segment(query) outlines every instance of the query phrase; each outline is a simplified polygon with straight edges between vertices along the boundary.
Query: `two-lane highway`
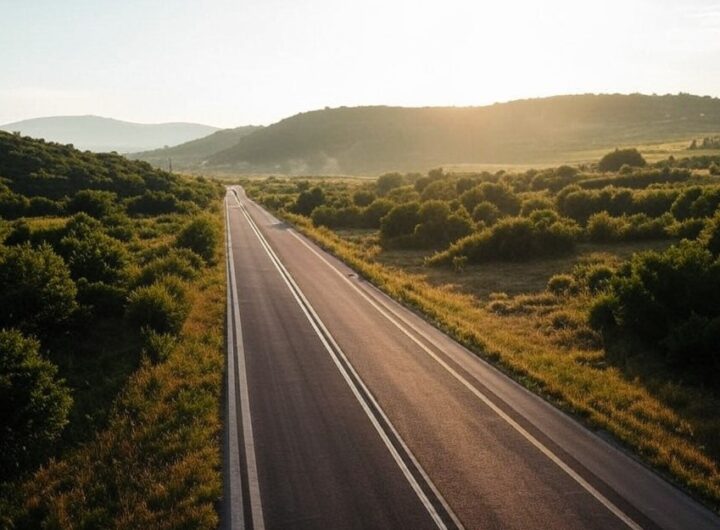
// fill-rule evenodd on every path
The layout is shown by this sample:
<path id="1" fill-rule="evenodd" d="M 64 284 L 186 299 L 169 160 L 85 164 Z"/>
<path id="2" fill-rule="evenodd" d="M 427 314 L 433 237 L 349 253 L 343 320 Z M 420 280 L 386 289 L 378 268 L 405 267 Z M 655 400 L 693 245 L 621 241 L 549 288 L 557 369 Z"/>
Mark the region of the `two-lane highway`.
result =
<path id="1" fill-rule="evenodd" d="M 352 271 L 247 199 L 241 188 L 233 188 L 227 195 L 228 291 L 228 362 L 225 527 L 236 528 L 703 528 L 720 528 L 718 517 L 651 472 L 486 364 L 443 334 L 360 279 Z"/>

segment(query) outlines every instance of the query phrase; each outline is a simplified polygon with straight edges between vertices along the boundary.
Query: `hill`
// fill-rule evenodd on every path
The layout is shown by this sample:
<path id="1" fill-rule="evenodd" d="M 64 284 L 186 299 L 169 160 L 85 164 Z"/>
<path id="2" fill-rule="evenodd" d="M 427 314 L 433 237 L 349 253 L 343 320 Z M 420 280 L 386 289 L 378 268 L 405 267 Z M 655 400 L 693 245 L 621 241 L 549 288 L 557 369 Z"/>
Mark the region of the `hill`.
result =
<path id="1" fill-rule="evenodd" d="M 257 131 L 243 138 L 235 145 L 210 157 L 207 165 L 248 172 L 311 173 L 370 173 L 392 170 L 424 170 L 437 165 L 484 163 L 533 163 L 556 160 L 559 153 L 689 138 L 695 135 L 720 131 L 720 99 L 687 95 L 595 95 L 589 94 L 522 100 L 479 107 L 443 107 L 409 108 L 383 106 L 327 109 L 299 114 Z"/>
<path id="2" fill-rule="evenodd" d="M 140 124 L 96 116 L 63 116 L 38 118 L 0 125 L 0 129 L 9 132 L 18 132 L 29 137 L 67 144 L 72 144 L 79 149 L 101 152 L 117 151 L 121 153 L 134 152 L 158 148 L 168 145 L 175 145 L 205 136 L 219 129 L 218 128 L 201 124 L 189 123 Z"/>
<path id="3" fill-rule="evenodd" d="M 207 136 L 180 144 L 173 147 L 167 147 L 150 151 L 128 154 L 128 158 L 146 161 L 157 167 L 167 168 L 168 160 L 172 160 L 173 167 L 187 169 L 200 166 L 207 158 L 216 153 L 234 146 L 244 137 L 262 128 L 258 126 L 243 126 L 235 128 L 218 130 Z"/>

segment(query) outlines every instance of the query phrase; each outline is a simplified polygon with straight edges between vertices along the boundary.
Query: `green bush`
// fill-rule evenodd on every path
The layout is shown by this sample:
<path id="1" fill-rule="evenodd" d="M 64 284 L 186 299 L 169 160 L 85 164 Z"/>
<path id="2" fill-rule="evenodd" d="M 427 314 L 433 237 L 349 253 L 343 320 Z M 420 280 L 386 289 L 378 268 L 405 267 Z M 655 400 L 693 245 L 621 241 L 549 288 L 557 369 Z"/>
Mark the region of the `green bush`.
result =
<path id="1" fill-rule="evenodd" d="M 711 253 L 716 256 L 720 256 L 720 210 L 713 218 L 707 221 L 706 225 L 699 236 L 699 237 L 702 242 Z"/>
<path id="2" fill-rule="evenodd" d="M 621 239 L 623 230 L 626 223 L 620 218 L 613 217 L 604 211 L 592 215 L 588 220 L 586 230 L 587 236 L 590 241 L 598 243 L 617 241 Z"/>
<path id="3" fill-rule="evenodd" d="M 573 251 L 579 231 L 578 227 L 569 220 L 558 218 L 556 212 L 538 211 L 532 214 L 531 218 L 505 218 L 492 227 L 466 237 L 456 242 L 447 250 L 434 256 L 429 260 L 429 264 L 450 264 L 455 256 L 467 256 L 470 263 L 478 263 L 490 261 L 521 261 L 536 258 L 563 254 Z"/>
<path id="4" fill-rule="evenodd" d="M 71 198 L 66 207 L 68 213 L 73 214 L 83 212 L 95 218 L 101 218 L 106 216 L 118 209 L 117 194 L 108 191 L 90 190 L 85 189 L 78 192 Z"/>
<path id="5" fill-rule="evenodd" d="M 636 337 L 649 345 L 677 369 L 679 374 L 685 374 L 699 381 L 720 383 L 720 360 L 717 348 L 720 336 L 720 261 L 698 242 L 684 241 L 662 253 L 646 252 L 634 255 L 631 260 L 621 267 L 609 282 L 608 291 L 596 299 L 590 311 L 589 320 L 592 326 L 603 332 Z"/>
<path id="6" fill-rule="evenodd" d="M 381 220 L 380 232 L 381 240 L 388 240 L 394 238 L 413 234 L 415 227 L 419 222 L 419 215 L 420 205 L 416 201 L 398 205 L 393 208 Z"/>
<path id="7" fill-rule="evenodd" d="M 77 233 L 64 237 L 60 242 L 58 250 L 70 268 L 71 274 L 74 279 L 85 278 L 90 282 L 103 282 L 109 284 L 117 283 L 123 278 L 125 269 L 129 261 L 128 253 L 122 243 L 98 230 L 90 232 Z"/>
<path id="8" fill-rule="evenodd" d="M 165 333 L 158 333 L 149 328 L 142 328 L 143 344 L 143 353 L 155 364 L 162 362 L 168 359 L 177 344 L 177 340 L 175 336 Z"/>
<path id="9" fill-rule="evenodd" d="M 110 316 L 119 316 L 123 313 L 127 297 L 127 291 L 125 287 L 109 284 L 102 282 L 90 282 L 85 278 L 80 278 L 77 283 L 78 294 L 77 299 L 80 305 L 90 309 L 93 315 L 101 316 L 105 317 Z"/>
<path id="10" fill-rule="evenodd" d="M 472 211 L 472 216 L 473 220 L 479 223 L 481 222 L 488 226 L 493 226 L 502 215 L 499 209 L 493 204 L 487 201 L 479 202 Z"/>
<path id="11" fill-rule="evenodd" d="M 375 194 L 369 191 L 365 190 L 357 190 L 353 195 L 353 202 L 356 206 L 361 207 L 365 207 L 371 204 L 375 199 Z"/>
<path id="12" fill-rule="evenodd" d="M 5 480 L 12 478 L 38 463 L 52 451 L 52 444 L 58 438 L 67 422 L 72 400 L 71 395 L 63 380 L 57 378 L 57 368 L 50 362 L 42 358 L 39 353 L 39 344 L 36 340 L 24 337 L 18 330 L 0 330 L 0 416 L 1 434 L 0 439 L 0 476 Z"/>
<path id="13" fill-rule="evenodd" d="M 362 214 L 364 227 L 377 229 L 380 228 L 382 218 L 389 213 L 391 209 L 395 206 L 392 201 L 385 199 L 376 199 L 364 209 Z"/>
<path id="14" fill-rule="evenodd" d="M 642 167 L 646 165 L 646 161 L 645 160 L 637 149 L 632 148 L 630 149 L 618 149 L 603 156 L 598 165 L 598 169 L 603 172 L 620 170 L 623 165 L 634 167 Z"/>
<path id="15" fill-rule="evenodd" d="M 184 226 L 178 235 L 175 241 L 175 245 L 180 248 L 187 248 L 203 258 L 208 263 L 213 263 L 215 259 L 216 250 L 221 237 L 220 230 L 215 220 L 209 217 L 201 216 L 194 219 Z"/>
<path id="16" fill-rule="evenodd" d="M 157 281 L 166 276 L 175 276 L 183 280 L 189 281 L 197 277 L 204 261 L 197 255 L 189 249 L 177 249 L 173 248 L 168 250 L 166 254 L 156 257 L 151 260 L 142 268 L 135 281 L 136 285 L 148 285 Z"/>
<path id="17" fill-rule="evenodd" d="M 310 216 L 314 209 L 324 204 L 326 200 L 324 192 L 321 188 L 317 186 L 309 190 L 302 191 L 298 196 L 294 204 L 291 209 L 295 213 L 306 216 Z"/>
<path id="18" fill-rule="evenodd" d="M 16 327 L 27 333 L 34 333 L 45 336 L 62 327 L 76 309 L 76 286 L 70 276 L 70 271 L 61 257 L 54 253 L 50 246 L 43 244 L 36 249 L 27 244 L 5 248 L 0 254 L 0 327 Z"/>
<path id="19" fill-rule="evenodd" d="M 175 297 L 165 282 L 157 282 L 148 286 L 140 286 L 129 295 L 126 313 L 128 320 L 141 328 L 147 328 L 157 333 L 177 335 L 180 331 L 189 311 L 189 308 L 186 301 Z"/>
<path id="20" fill-rule="evenodd" d="M 472 223 L 464 209 L 452 214 L 447 202 L 436 200 L 430 200 L 423 203 L 418 212 L 418 223 L 415 227 L 414 234 L 417 245 L 426 248 L 443 248 L 452 242 L 471 233 L 473 228 Z"/>

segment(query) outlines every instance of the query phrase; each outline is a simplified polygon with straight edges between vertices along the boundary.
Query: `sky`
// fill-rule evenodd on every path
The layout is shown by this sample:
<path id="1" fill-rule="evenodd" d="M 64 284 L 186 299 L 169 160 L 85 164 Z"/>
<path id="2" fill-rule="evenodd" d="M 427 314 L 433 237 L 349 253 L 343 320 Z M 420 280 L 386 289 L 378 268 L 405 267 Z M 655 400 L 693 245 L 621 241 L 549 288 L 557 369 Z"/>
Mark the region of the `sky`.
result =
<path id="1" fill-rule="evenodd" d="M 92 114 L 145 123 L 187 121 L 225 127 L 253 124 L 269 124 L 299 112 L 327 107 L 385 104 L 406 106 L 481 105 L 516 99 L 579 93 L 679 93 L 720 96 L 720 0 L 491 0 L 61 0 L 0 0 L 0 124 L 40 116 Z"/>

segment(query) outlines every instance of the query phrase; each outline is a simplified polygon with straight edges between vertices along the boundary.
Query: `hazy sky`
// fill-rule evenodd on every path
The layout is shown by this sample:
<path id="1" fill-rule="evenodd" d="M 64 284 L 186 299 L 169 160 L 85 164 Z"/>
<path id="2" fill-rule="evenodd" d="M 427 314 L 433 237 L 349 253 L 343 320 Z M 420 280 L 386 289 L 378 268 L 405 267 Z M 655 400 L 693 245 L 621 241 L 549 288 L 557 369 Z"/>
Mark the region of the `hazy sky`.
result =
<path id="1" fill-rule="evenodd" d="M 691 93 L 720 96 L 720 0 L 543 0 L 432 0 L 0 0 L 0 123 L 47 115 L 94 114 L 141 122 L 192 121 L 227 127 L 245 124 L 267 124 L 297 112 L 329 106 L 379 104 L 414 106 L 433 105 L 477 105 L 520 98 L 570 93 L 598 92 Z"/>

